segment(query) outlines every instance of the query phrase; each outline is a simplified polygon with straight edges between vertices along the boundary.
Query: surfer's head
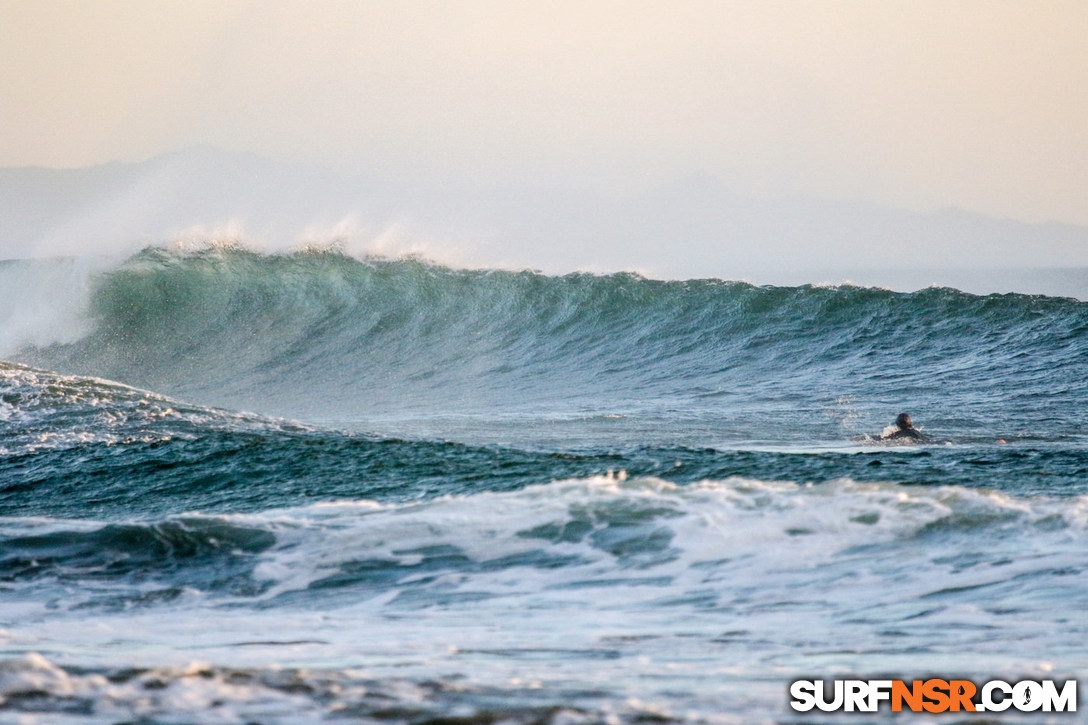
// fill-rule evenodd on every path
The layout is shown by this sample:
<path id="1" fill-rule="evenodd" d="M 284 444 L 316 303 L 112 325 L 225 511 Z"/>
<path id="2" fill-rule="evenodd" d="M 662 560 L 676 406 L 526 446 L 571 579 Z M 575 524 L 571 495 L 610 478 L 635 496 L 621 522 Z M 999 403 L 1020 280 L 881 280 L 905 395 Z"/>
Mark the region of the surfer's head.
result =
<path id="1" fill-rule="evenodd" d="M 909 414 L 905 413 L 900 413 L 897 417 L 895 422 L 898 428 L 902 430 L 912 428 L 912 422 Z"/>

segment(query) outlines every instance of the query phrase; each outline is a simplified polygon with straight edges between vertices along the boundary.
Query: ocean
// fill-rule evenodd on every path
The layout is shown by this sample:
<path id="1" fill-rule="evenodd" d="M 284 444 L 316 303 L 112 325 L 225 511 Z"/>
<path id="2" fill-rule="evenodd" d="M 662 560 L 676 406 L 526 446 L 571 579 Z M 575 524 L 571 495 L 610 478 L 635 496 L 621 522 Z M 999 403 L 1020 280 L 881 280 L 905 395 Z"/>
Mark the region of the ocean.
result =
<path id="1" fill-rule="evenodd" d="M 1073 679 L 1088 673 L 1088 301 L 1036 294 L 973 294 L 941 286 L 907 292 L 848 285 L 763 286 L 713 279 L 660 281 L 629 273 L 547 275 L 530 271 L 452 269 L 417 259 L 356 258 L 328 248 L 269 255 L 232 244 L 187 249 L 149 248 L 115 264 L 59 259 L 0 262 L 0 721 L 15 723 L 556 723 L 873 721 L 855 713 L 800 713 L 790 709 L 789 683 L 806 678 Z M 876 719 L 908 722 L 1083 722 L 1083 714 L 922 716 L 884 711 Z M 930 439 L 922 445 L 897 445 L 878 438 L 901 411 Z"/>

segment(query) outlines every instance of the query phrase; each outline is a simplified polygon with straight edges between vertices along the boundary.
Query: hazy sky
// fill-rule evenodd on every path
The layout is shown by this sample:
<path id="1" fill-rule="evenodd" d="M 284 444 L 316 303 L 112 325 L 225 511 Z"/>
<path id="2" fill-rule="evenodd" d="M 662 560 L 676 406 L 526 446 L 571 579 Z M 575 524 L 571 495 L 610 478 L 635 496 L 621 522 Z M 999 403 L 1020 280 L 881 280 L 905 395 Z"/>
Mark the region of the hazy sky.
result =
<path id="1" fill-rule="evenodd" d="M 868 0 L 861 2 L 595 2 L 591 0 L 412 2 L 233 0 L 170 2 L 0 0 L 0 165 L 82 166 L 113 160 L 133 161 L 203 142 L 280 159 L 312 160 L 367 172 L 451 182 L 500 183 L 505 179 L 573 185 L 615 193 L 644 189 L 695 172 L 710 173 L 745 195 L 813 194 L 924 209 L 952 206 L 1028 221 L 1088 222 L 1088 1 Z"/>

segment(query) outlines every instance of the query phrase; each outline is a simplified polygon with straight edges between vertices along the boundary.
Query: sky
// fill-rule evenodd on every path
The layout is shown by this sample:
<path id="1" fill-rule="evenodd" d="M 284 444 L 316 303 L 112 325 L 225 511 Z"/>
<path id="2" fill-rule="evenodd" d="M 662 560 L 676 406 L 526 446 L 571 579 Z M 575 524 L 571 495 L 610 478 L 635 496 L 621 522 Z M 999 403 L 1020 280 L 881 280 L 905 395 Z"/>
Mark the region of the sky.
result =
<path id="1" fill-rule="evenodd" d="M 1088 1 L 1033 0 L 729 1 L 466 0 L 398 1 L 189 0 L 185 3 L 114 0 L 0 0 L 0 166 L 79 167 L 113 161 L 135 161 L 198 144 L 404 179 L 424 179 L 440 184 L 551 183 L 616 195 L 633 194 L 693 174 L 711 175 L 739 193 L 762 197 L 804 196 L 867 201 L 920 211 L 952 207 L 1030 222 L 1088 223 Z"/>

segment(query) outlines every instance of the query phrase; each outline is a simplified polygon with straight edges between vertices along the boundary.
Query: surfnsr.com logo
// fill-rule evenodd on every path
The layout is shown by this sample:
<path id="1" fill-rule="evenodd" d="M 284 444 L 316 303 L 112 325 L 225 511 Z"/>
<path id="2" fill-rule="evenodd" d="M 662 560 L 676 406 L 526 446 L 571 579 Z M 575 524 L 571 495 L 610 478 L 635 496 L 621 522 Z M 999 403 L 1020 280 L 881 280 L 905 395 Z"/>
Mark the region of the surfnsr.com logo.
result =
<path id="1" fill-rule="evenodd" d="M 1010 708 L 1022 712 L 1075 712 L 1077 703 L 1077 680 L 1067 680 L 1059 686 L 1054 680 L 1027 680 L 1011 683 L 1000 680 L 991 680 L 979 686 L 968 680 L 926 679 L 907 682 L 900 680 L 848 679 L 829 682 L 821 680 L 797 680 L 789 688 L 792 710 L 806 712 L 816 708 L 822 711 L 875 712 L 886 702 L 893 712 L 908 711 L 933 713 L 954 712 L 1002 712 Z"/>

